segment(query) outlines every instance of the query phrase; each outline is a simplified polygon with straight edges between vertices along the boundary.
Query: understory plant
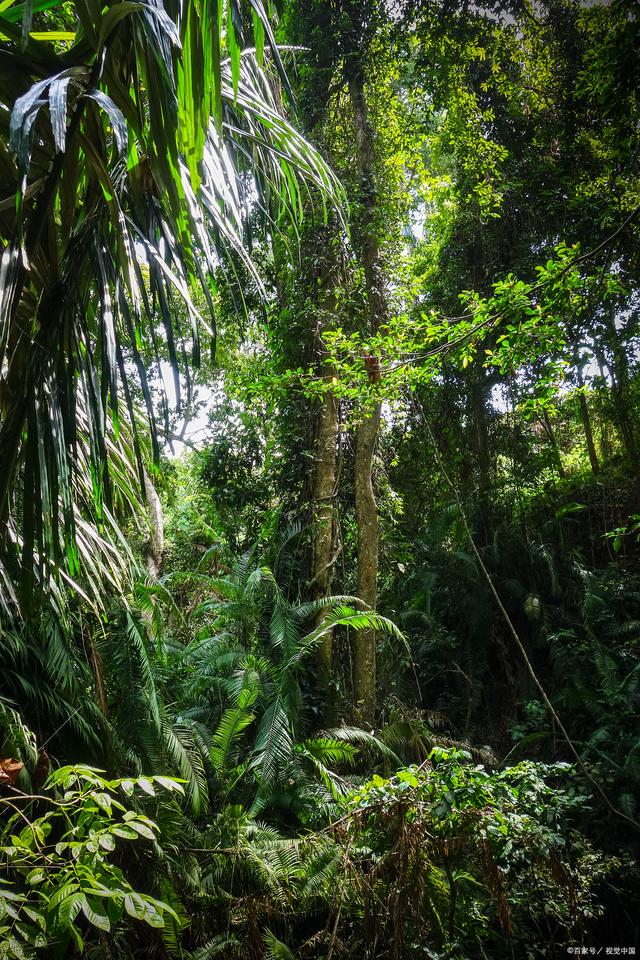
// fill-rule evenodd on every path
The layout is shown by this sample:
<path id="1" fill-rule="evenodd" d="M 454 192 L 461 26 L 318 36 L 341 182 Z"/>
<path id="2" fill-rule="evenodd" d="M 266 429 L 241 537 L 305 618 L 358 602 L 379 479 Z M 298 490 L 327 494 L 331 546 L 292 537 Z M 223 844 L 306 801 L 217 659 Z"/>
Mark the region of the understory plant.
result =
<path id="1" fill-rule="evenodd" d="M 141 798 L 154 799 L 157 791 L 183 793 L 180 782 L 164 776 L 106 779 L 99 770 L 85 765 L 63 766 L 49 776 L 42 795 L 26 794 L 15 788 L 0 798 L 4 824 L 0 838 L 0 854 L 4 866 L 0 894 L 0 957 L 20 960 L 37 955 L 61 959 L 79 953 L 105 933 L 115 934 L 119 926 L 138 920 L 157 930 L 182 924 L 172 905 L 141 889 L 127 877 L 136 856 L 128 848 L 133 842 L 146 847 L 136 855 L 151 866 L 157 859 L 158 824 L 144 813 Z"/>
<path id="2" fill-rule="evenodd" d="M 168 645 L 165 698 L 177 705 L 175 721 L 205 746 L 203 774 L 212 782 L 211 794 L 219 803 L 244 802 L 254 816 L 267 809 L 292 812 L 303 820 L 316 815 L 319 798 L 331 803 L 347 791 L 348 785 L 335 767 L 349 768 L 361 749 L 386 756 L 394 764 L 400 763 L 392 750 L 370 732 L 343 724 L 335 727 L 321 726 L 309 708 L 302 688 L 314 663 L 321 640 L 329 632 L 340 628 L 355 631 L 373 628 L 400 644 L 405 640 L 392 622 L 370 610 L 356 597 L 332 596 L 308 603 L 293 603 L 271 569 L 247 553 L 223 576 L 198 575 L 197 587 L 205 596 L 193 613 L 203 623 L 185 646 Z"/>
<path id="3" fill-rule="evenodd" d="M 346 794 L 325 827 L 293 838 L 250 817 L 241 807 L 228 806 L 208 829 L 202 853 L 196 856 L 201 873 L 194 929 L 200 943 L 194 957 L 286 958 L 363 957 L 408 960 L 415 958 L 550 957 L 559 946 L 581 941 L 591 921 L 599 915 L 603 882 L 620 863 L 595 851 L 575 827 L 589 800 L 575 791 L 571 767 L 563 763 L 547 765 L 526 761 L 493 773 L 474 762 L 468 752 L 436 747 L 423 765 L 404 768 L 388 778 L 377 776 Z"/>

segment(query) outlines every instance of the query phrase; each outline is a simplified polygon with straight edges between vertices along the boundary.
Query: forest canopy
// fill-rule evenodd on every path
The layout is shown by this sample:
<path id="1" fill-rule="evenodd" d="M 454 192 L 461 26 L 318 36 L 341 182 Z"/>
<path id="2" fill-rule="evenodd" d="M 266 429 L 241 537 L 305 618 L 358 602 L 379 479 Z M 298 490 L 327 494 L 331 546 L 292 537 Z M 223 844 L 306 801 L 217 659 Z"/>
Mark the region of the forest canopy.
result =
<path id="1" fill-rule="evenodd" d="M 93 958 L 462 960 L 624 954 L 640 949 L 638 840 L 640 829 L 640 16 L 634 0 L 486 0 L 29 0 L 0 2 L 0 958 Z"/>

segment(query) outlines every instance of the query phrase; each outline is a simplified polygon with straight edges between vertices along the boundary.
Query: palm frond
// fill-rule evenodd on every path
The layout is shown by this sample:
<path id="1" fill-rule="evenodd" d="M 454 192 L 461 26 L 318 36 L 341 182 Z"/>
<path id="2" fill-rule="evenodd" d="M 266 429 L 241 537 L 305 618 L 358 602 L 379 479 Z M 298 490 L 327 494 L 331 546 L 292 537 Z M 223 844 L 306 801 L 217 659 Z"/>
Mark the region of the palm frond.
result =
<path id="1" fill-rule="evenodd" d="M 35 734 L 24 724 L 17 709 L 0 697 L 0 748 L 5 756 L 10 756 L 22 761 L 31 768 L 35 767 L 38 757 Z"/>
<path id="2" fill-rule="evenodd" d="M 258 783 L 258 794 L 251 809 L 254 814 L 260 810 L 266 801 L 270 790 L 277 781 L 279 772 L 290 763 L 293 752 L 293 743 L 289 719 L 281 698 L 276 698 L 265 711 L 260 721 L 257 733 L 250 766 L 256 776 Z"/>
<path id="3" fill-rule="evenodd" d="M 117 588 L 126 574 L 120 562 L 124 544 L 113 524 L 121 509 L 139 511 L 145 440 L 133 398 L 137 388 L 144 396 L 154 460 L 158 457 L 157 432 L 143 350 L 149 350 L 159 366 L 157 327 L 160 323 L 178 385 L 178 357 L 188 352 L 167 307 L 173 293 L 186 304 L 192 362 L 199 363 L 201 331 L 212 330 L 195 306 L 191 289 L 207 283 L 229 251 L 242 260 L 259 288 L 261 280 L 243 245 L 244 219 L 256 195 L 264 198 L 271 219 L 302 216 L 301 190 L 309 189 L 340 205 L 342 193 L 332 172 L 283 115 L 272 68 L 249 51 L 238 57 L 238 10 L 226 29 L 231 58 L 224 60 L 222 23 L 198 4 L 164 0 L 91 15 L 78 0 L 65 13 L 78 21 L 77 41 L 64 55 L 43 44 L 19 41 L 7 22 L 0 78 L 0 100 L 11 109 L 10 135 L 1 142 L 0 196 L 17 196 L 17 205 L 0 206 L 0 381 L 2 401 L 0 407 L 0 569 L 5 607 L 16 612 L 16 578 L 30 591 L 62 591 L 67 584 L 98 604 L 105 579 Z M 257 29 L 269 38 L 273 63 L 283 82 L 284 74 L 263 5 L 250 1 Z"/>
<path id="4" fill-rule="evenodd" d="M 401 761 L 394 751 L 381 739 L 373 734 L 367 731 L 357 727 L 344 726 L 342 727 L 335 727 L 324 731 L 324 736 L 329 739 L 341 741 L 350 744 L 359 744 L 361 747 L 369 749 L 371 752 L 376 753 L 388 760 L 396 767 L 401 767 Z"/>
<path id="5" fill-rule="evenodd" d="M 263 935 L 266 951 L 267 960 L 295 960 L 295 957 L 291 950 L 268 929 L 266 929 Z"/>
<path id="6" fill-rule="evenodd" d="M 216 772 L 224 772 L 229 762 L 233 762 L 232 752 L 236 742 L 245 730 L 255 719 L 255 715 L 247 710 L 238 707 L 229 709 L 224 712 L 212 739 L 211 758 Z"/>
<path id="7" fill-rule="evenodd" d="M 200 947 L 192 954 L 193 960 L 205 960 L 222 955 L 227 956 L 233 956 L 239 949 L 241 945 L 239 940 L 235 936 L 225 933 L 216 936 Z"/>

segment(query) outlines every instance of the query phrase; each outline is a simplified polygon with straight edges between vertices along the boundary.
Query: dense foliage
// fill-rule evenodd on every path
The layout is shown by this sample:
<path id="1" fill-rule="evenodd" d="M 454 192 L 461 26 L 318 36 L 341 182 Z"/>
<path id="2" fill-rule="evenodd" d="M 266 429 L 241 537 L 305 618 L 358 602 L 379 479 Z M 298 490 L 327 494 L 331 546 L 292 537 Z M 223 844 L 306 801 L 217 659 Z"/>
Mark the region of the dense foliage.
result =
<path id="1" fill-rule="evenodd" d="M 640 18 L 633 0 L 493 0 L 481 6 L 437 0 L 3 0 L 0 11 L 0 957 L 182 958 L 436 960 L 531 958 L 640 949 L 638 847 L 640 771 L 640 353 Z"/>

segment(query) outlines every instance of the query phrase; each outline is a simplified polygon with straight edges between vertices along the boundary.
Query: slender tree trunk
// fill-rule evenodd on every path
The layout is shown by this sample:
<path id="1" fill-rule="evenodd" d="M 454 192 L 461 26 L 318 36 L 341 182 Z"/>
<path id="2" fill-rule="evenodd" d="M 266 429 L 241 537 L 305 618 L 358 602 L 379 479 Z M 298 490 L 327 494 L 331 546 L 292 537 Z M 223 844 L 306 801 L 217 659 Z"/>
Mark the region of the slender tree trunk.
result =
<path id="1" fill-rule="evenodd" d="M 362 191 L 362 220 L 357 225 L 368 301 L 370 332 L 375 332 L 386 322 L 388 313 L 377 224 L 379 220 L 375 179 L 373 134 L 368 116 L 360 62 L 355 57 L 348 80 L 349 95 L 353 112 L 357 159 Z M 372 609 L 376 607 L 379 541 L 377 505 L 373 485 L 373 466 L 381 418 L 381 404 L 375 401 L 372 409 L 365 410 L 356 432 L 355 479 L 357 540 L 357 594 Z M 373 724 L 376 704 L 376 633 L 370 629 L 356 633 L 354 652 L 354 711 L 358 722 Z"/>
<path id="2" fill-rule="evenodd" d="M 338 401 L 333 393 L 328 392 L 323 395 L 318 418 L 315 448 L 315 466 L 311 496 L 311 525 L 312 541 L 311 574 L 309 586 L 312 599 L 320 599 L 328 596 L 331 591 L 333 568 L 335 562 L 334 551 L 335 532 L 334 503 L 336 492 L 336 482 L 337 446 L 339 430 L 338 413 Z M 328 691 L 333 673 L 333 632 L 329 631 L 324 637 L 320 649 L 321 682 L 324 689 Z M 322 373 L 325 378 L 333 377 L 333 369 L 327 364 L 322 365 Z M 323 619 L 322 613 L 317 619 L 318 625 Z"/>
<path id="3" fill-rule="evenodd" d="M 309 505 L 310 548 L 307 565 L 309 577 L 307 587 L 308 597 L 313 600 L 323 599 L 331 594 L 334 566 L 339 556 L 336 546 L 336 503 L 338 479 L 339 402 L 333 393 L 325 392 L 310 423 L 307 451 L 313 450 L 314 458 L 313 470 L 305 478 L 303 498 Z M 344 244 L 341 224 L 334 217 L 323 228 L 315 222 L 312 208 L 306 222 L 312 226 L 303 233 L 305 245 L 301 260 L 303 267 L 298 295 L 304 291 L 305 308 L 310 302 L 315 312 L 315 325 L 311 333 L 311 359 L 326 383 L 333 379 L 335 372 L 325 356 L 324 333 L 339 324 L 336 288 L 344 279 Z M 331 5 L 291 2 L 293 40 L 313 53 L 313 69 L 305 76 L 300 75 L 299 104 L 306 131 L 311 139 L 330 155 L 332 150 L 325 140 L 335 66 L 335 50 L 323 40 L 331 31 L 336 13 Z M 334 721 L 335 689 L 333 682 L 334 634 L 329 630 L 323 638 L 318 652 L 319 690 L 324 699 L 323 707 L 326 722 Z M 315 627 L 321 626 L 327 612 L 322 609 L 315 619 Z"/>
<path id="4" fill-rule="evenodd" d="M 598 407 L 600 426 L 600 444 L 601 454 L 605 462 L 610 461 L 612 450 L 612 445 L 610 433 L 611 417 L 609 411 L 609 406 L 611 402 L 610 392 L 607 385 L 607 366 L 602 349 L 596 344 L 594 351 L 597 359 L 601 383 L 597 393 Z"/>
<path id="5" fill-rule="evenodd" d="M 376 404 L 372 413 L 364 418 L 357 430 L 355 458 L 355 483 L 357 542 L 357 595 L 372 609 L 376 608 L 379 541 L 377 505 L 373 485 L 373 464 L 380 422 L 380 405 Z M 355 714 L 360 722 L 373 723 L 375 711 L 376 693 L 376 636 L 374 631 L 364 629 L 356 634 L 354 664 L 354 690 Z"/>
<path id="6" fill-rule="evenodd" d="M 636 436 L 634 428 L 629 412 L 629 371 L 627 355 L 625 350 L 621 343 L 614 321 L 610 319 L 607 325 L 610 331 L 613 363 L 610 367 L 612 378 L 612 387 L 611 391 L 617 423 L 629 463 L 637 474 L 640 464 Z"/>
<path id="7" fill-rule="evenodd" d="M 541 422 L 552 449 L 558 471 L 559 476 L 564 479 L 566 475 L 562 462 L 561 454 L 547 410 L 543 408 Z"/>
<path id="8" fill-rule="evenodd" d="M 154 578 L 161 576 L 164 550 L 164 520 L 161 501 L 155 488 L 146 471 L 144 475 L 145 489 L 147 501 L 147 514 L 149 526 L 149 538 L 146 548 L 146 564 L 149 575 Z"/>
<path id="9" fill-rule="evenodd" d="M 578 398 L 579 410 L 584 432 L 589 459 L 593 475 L 597 475 L 600 467 L 595 445 L 590 415 L 584 389 L 585 385 L 581 367 L 577 364 L 577 376 L 579 388 Z"/>
<path id="10" fill-rule="evenodd" d="M 491 472 L 492 468 L 487 417 L 488 386 L 484 368 L 480 367 L 480 369 L 472 373 L 470 389 L 471 410 L 474 440 L 474 444 L 478 460 L 480 502 L 482 507 L 483 517 L 487 507 L 491 481 Z"/>

